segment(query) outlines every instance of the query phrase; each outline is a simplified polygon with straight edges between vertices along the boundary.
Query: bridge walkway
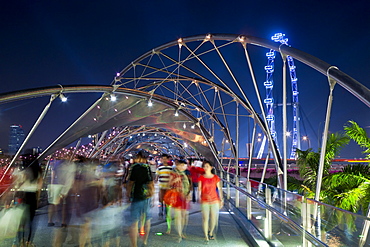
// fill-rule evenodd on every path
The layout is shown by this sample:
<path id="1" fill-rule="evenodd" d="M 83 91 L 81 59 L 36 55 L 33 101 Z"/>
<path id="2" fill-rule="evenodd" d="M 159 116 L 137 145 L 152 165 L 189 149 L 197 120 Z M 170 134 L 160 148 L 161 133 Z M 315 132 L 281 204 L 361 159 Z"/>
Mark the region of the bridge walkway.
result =
<path id="1" fill-rule="evenodd" d="M 129 225 L 126 219 L 129 213 L 129 203 L 124 203 L 121 205 L 112 205 L 104 208 L 97 211 L 91 223 L 91 232 L 90 243 L 85 245 L 93 247 L 108 246 L 126 247 L 130 246 L 128 234 L 128 229 Z M 186 246 L 193 247 L 205 245 L 202 227 L 202 217 L 199 202 L 192 203 L 189 212 L 189 221 L 185 233 L 187 238 L 178 244 L 176 234 L 173 225 L 171 234 L 165 234 L 167 227 L 166 221 L 158 216 L 159 208 L 157 205 L 158 200 L 156 195 L 153 199 L 154 205 L 151 210 L 152 216 L 150 233 L 147 246 L 159 247 Z M 36 229 L 33 243 L 38 247 L 48 247 L 55 246 L 54 241 L 57 237 L 63 241 L 62 247 L 75 247 L 79 246 L 78 237 L 81 231 L 82 222 L 73 217 L 67 228 L 62 228 L 59 223 L 55 222 L 55 226 L 49 227 L 47 223 L 48 217 L 48 205 L 37 209 L 35 220 Z M 216 238 L 208 243 L 209 246 L 221 247 L 232 246 L 236 247 L 241 246 L 250 246 L 248 238 L 233 218 L 226 208 L 220 209 L 219 222 L 219 226 L 217 231 Z M 14 239 L 6 239 L 0 242 L 0 247 L 11 247 Z M 143 246 L 143 242 L 139 239 L 138 246 Z"/>

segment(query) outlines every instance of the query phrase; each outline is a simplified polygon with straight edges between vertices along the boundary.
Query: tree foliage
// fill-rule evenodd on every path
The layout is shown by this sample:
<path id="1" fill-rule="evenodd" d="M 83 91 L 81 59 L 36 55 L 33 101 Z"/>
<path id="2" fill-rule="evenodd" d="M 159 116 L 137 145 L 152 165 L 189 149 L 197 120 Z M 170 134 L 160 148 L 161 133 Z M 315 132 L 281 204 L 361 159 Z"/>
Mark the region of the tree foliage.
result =
<path id="1" fill-rule="evenodd" d="M 323 188 L 325 188 L 323 191 L 323 202 L 343 209 L 349 211 L 356 213 L 360 211 L 364 213 L 366 212 L 369 204 L 370 194 L 370 167 L 366 165 L 362 164 L 356 164 L 354 165 L 350 165 L 345 167 L 342 172 L 331 174 L 323 179 Z"/>
<path id="2" fill-rule="evenodd" d="M 311 150 L 313 149 L 304 150 L 306 151 L 297 149 L 297 165 L 299 169 L 300 176 L 304 179 L 302 189 L 299 191 L 307 196 L 312 197 L 315 195 L 311 192 L 315 191 L 317 179 L 320 160 L 320 149 L 318 153 Z M 325 155 L 324 159 L 324 163 L 323 176 L 329 175 L 330 165 L 331 167 L 331 162 L 340 151 L 343 147 L 349 143 L 349 139 L 346 135 L 339 133 L 333 133 L 328 136 Z"/>
<path id="3" fill-rule="evenodd" d="M 370 166 L 363 164 L 347 165 L 341 172 L 330 174 L 331 161 L 337 156 L 342 148 L 349 143 L 350 140 L 354 140 L 359 146 L 365 149 L 362 153 L 367 154 L 365 158 L 370 159 L 370 139 L 367 135 L 366 131 L 353 121 L 349 121 L 344 127 L 345 134 L 339 133 L 330 134 L 327 141 L 324 164 L 322 189 L 320 195 L 320 199 L 325 203 L 356 213 L 361 212 L 366 213 L 370 202 Z M 309 197 L 314 197 L 316 186 L 320 155 L 321 149 L 317 152 L 312 151 L 312 148 L 307 150 L 297 150 L 297 163 L 300 175 L 304 180 L 300 192 Z"/>
<path id="4" fill-rule="evenodd" d="M 368 137 L 366 132 L 365 129 L 361 128 L 356 122 L 352 121 L 348 121 L 348 122 L 344 127 L 344 129 L 347 135 L 353 140 L 361 147 L 365 149 L 363 152 L 366 156 L 366 159 L 370 159 L 370 138 Z"/>

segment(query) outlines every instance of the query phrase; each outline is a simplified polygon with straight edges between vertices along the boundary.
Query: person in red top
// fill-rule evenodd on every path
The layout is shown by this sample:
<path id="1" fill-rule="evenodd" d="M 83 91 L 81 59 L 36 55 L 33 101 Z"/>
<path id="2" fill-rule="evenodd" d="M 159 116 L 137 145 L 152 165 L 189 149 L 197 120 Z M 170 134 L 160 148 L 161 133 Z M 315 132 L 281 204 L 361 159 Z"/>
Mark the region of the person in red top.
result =
<path id="1" fill-rule="evenodd" d="M 179 199 L 176 204 L 172 206 L 174 209 L 175 226 L 178 234 L 178 242 L 180 243 L 185 236 L 184 231 L 188 221 L 187 213 L 189 196 L 191 189 L 191 182 L 189 178 L 185 173 L 186 167 L 186 160 L 178 160 L 175 162 L 176 166 L 170 175 L 169 187 L 176 190 L 179 194 Z M 167 233 L 170 233 L 170 228 L 168 228 Z"/>
<path id="2" fill-rule="evenodd" d="M 218 223 L 219 209 L 223 207 L 223 195 L 222 190 L 221 179 L 213 173 L 214 166 L 208 161 L 203 161 L 203 167 L 205 174 L 200 176 L 198 183 L 199 187 L 198 188 L 202 214 L 202 223 L 206 244 L 210 240 L 215 240 L 214 234 L 216 227 Z"/>
<path id="3" fill-rule="evenodd" d="M 197 189 L 198 191 L 198 186 L 199 176 L 203 174 L 204 174 L 204 170 L 202 167 L 202 161 L 195 160 L 192 164 L 190 168 L 189 168 L 191 180 L 192 180 L 192 189 L 193 187 L 192 196 L 192 202 L 196 203 L 195 202 L 197 201 L 196 194 Z"/>

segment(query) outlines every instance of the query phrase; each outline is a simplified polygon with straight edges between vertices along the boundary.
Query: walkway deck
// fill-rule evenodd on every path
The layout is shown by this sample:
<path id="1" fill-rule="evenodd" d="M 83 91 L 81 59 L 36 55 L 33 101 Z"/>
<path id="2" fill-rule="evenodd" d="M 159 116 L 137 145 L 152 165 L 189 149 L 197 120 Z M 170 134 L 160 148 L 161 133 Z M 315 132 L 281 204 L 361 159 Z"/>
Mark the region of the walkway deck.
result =
<path id="1" fill-rule="evenodd" d="M 187 238 L 180 243 L 175 242 L 177 240 L 174 228 L 169 236 L 165 234 L 166 229 L 166 224 L 165 220 L 158 217 L 159 207 L 152 207 L 152 225 L 148 242 L 148 246 L 159 247 L 186 246 L 192 247 L 201 246 L 205 246 L 202 228 L 202 219 L 199 203 L 191 203 L 191 207 L 189 211 L 189 222 L 186 231 Z M 103 229 L 113 229 L 110 234 L 116 234 L 119 238 L 119 244 L 112 240 L 108 246 L 118 246 L 123 247 L 130 246 L 128 235 L 128 224 L 125 219 L 128 213 L 128 203 L 121 206 L 110 206 L 99 212 L 92 222 L 91 241 L 91 245 L 85 246 L 103 246 L 104 238 Z M 80 222 L 72 219 L 71 224 L 66 228 L 61 228 L 58 223 L 52 227 L 47 227 L 47 206 L 37 210 L 36 221 L 36 231 L 33 243 L 38 247 L 48 247 L 53 246 L 53 240 L 57 233 L 66 238 L 62 246 L 69 247 L 79 246 L 77 241 L 73 241 L 73 236 L 78 236 L 80 229 Z M 231 215 L 224 208 L 220 212 L 219 224 L 216 239 L 209 242 L 209 246 L 223 246 L 221 247 L 231 246 L 235 247 L 242 246 L 248 246 L 246 237 L 236 223 Z M 12 246 L 12 240 L 8 239 L 0 243 L 0 247 L 8 247 Z M 143 241 L 139 241 L 139 247 Z M 153 201 L 157 202 L 156 196 Z"/>

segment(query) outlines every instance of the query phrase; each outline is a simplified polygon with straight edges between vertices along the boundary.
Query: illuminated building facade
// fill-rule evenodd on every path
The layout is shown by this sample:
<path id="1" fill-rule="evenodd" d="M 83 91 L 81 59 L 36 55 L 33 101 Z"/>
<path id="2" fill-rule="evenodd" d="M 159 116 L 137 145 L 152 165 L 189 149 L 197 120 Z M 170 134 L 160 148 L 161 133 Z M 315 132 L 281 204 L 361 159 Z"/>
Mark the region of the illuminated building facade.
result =
<path id="1" fill-rule="evenodd" d="M 8 152 L 10 155 L 14 155 L 17 152 L 21 145 L 24 140 L 25 136 L 24 135 L 24 131 L 21 125 L 12 125 L 10 126 L 9 139 L 8 148 Z"/>

